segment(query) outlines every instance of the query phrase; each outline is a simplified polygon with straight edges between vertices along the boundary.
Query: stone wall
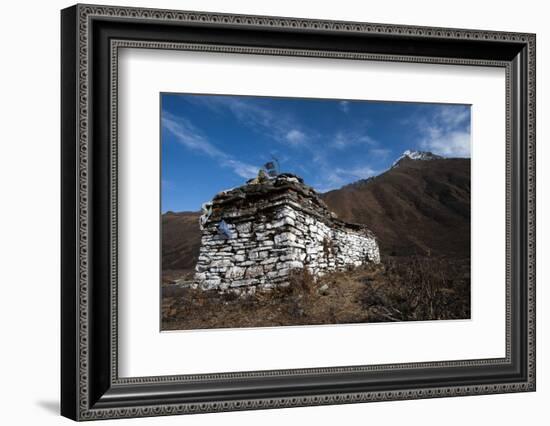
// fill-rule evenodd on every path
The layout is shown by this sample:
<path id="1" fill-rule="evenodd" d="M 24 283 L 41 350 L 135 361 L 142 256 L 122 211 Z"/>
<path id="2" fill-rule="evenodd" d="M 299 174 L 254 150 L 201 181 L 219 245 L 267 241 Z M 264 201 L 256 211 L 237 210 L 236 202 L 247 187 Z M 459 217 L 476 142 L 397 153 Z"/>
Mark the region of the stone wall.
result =
<path id="1" fill-rule="evenodd" d="M 265 184 L 249 185 L 219 196 L 212 201 L 213 209 L 208 219 L 204 220 L 200 254 L 196 268 L 195 281 L 201 288 L 225 290 L 229 289 L 252 290 L 288 284 L 290 271 L 306 268 L 316 277 L 329 271 L 340 270 L 352 266 L 359 266 L 367 262 L 379 263 L 380 259 L 378 245 L 373 234 L 365 226 L 348 224 L 335 218 L 326 208 L 315 192 L 296 177 L 287 175 Z M 223 219 L 229 235 L 220 234 L 219 227 Z"/>

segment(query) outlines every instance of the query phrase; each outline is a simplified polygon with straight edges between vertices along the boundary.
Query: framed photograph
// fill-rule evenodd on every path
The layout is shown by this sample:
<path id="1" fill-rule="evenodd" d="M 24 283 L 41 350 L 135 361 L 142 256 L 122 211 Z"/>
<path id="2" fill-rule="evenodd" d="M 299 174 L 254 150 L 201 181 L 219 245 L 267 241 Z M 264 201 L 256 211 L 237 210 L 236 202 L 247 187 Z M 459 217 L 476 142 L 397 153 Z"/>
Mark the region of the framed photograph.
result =
<path id="1" fill-rule="evenodd" d="M 62 368 L 61 413 L 69 419 L 85 420 L 531 391 L 535 389 L 535 34 L 84 5 L 77 5 L 61 11 L 62 85 Z"/>

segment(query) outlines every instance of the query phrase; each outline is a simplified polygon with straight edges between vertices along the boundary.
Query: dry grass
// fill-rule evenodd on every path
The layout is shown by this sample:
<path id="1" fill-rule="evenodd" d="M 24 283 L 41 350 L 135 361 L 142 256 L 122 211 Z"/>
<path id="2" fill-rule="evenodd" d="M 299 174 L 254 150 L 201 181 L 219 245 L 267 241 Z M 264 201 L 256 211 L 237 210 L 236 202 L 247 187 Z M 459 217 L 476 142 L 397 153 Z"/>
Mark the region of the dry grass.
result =
<path id="1" fill-rule="evenodd" d="M 413 256 L 396 260 L 391 258 L 386 264 L 383 279 L 375 280 L 365 287 L 359 300 L 369 315 L 369 321 L 373 322 L 392 321 L 461 319 L 470 318 L 470 287 L 469 260 L 458 261 L 439 258 Z"/>
<path id="2" fill-rule="evenodd" d="M 417 320 L 457 319 L 470 318 L 470 297 L 469 260 L 451 260 L 439 258 L 415 257 L 387 258 L 384 265 L 370 265 L 347 271 L 335 272 L 315 280 L 306 270 L 294 273 L 291 277 L 289 286 L 242 296 L 236 294 L 177 287 L 173 285 L 163 285 L 162 316 L 162 330 L 255 327 L 352 323 Z"/>

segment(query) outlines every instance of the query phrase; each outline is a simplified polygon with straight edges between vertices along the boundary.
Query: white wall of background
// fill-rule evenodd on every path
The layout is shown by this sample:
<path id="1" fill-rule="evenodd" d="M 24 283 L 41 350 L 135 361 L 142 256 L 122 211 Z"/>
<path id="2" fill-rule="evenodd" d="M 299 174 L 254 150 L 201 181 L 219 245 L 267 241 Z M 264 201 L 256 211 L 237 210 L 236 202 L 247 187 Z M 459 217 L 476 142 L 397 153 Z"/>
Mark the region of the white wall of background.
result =
<path id="1" fill-rule="evenodd" d="M 0 209 L 0 395 L 2 424 L 68 424 L 69 420 L 58 416 L 59 394 L 59 175 L 59 10 L 73 3 L 53 0 L 48 2 L 26 1 L 3 4 L 1 25 L 2 63 L 0 70 L 0 194 L 2 202 Z M 420 25 L 533 32 L 537 33 L 538 177 L 538 229 L 537 233 L 538 255 L 538 389 L 536 393 L 379 403 L 143 419 L 117 420 L 121 424 L 251 425 L 365 423 L 391 425 L 456 425 L 490 423 L 502 425 L 531 424 L 547 424 L 550 395 L 550 360 L 548 346 L 550 339 L 550 292 L 545 288 L 550 276 L 550 236 L 549 232 L 550 202 L 549 192 L 550 172 L 543 162 L 550 157 L 550 150 L 547 143 L 550 127 L 545 119 L 550 113 L 548 77 L 550 73 L 550 34 L 544 2 L 533 0 L 519 2 L 506 0 L 481 2 L 470 0 L 448 3 L 431 0 L 371 2 L 344 0 L 326 2 L 286 0 L 253 1 L 249 0 L 209 0 L 113 1 L 103 0 L 104 4 L 242 13 Z"/>

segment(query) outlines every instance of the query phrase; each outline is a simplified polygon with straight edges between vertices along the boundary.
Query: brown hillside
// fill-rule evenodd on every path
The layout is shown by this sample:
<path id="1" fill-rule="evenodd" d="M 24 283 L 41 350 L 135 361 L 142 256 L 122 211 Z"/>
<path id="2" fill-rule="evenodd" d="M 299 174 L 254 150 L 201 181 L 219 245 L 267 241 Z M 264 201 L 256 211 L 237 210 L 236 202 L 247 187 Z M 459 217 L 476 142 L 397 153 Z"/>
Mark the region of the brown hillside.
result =
<path id="1" fill-rule="evenodd" d="M 199 226 L 200 212 L 182 212 L 178 213 L 168 212 L 162 215 L 162 268 L 164 271 L 169 270 L 193 270 L 198 258 L 201 239 L 201 234 Z"/>
<path id="2" fill-rule="evenodd" d="M 377 236 L 382 251 L 387 254 L 407 255 L 413 254 L 450 255 L 465 257 L 470 256 L 470 159 L 439 159 L 425 161 L 402 159 L 397 166 L 376 177 L 349 185 L 321 195 L 331 210 L 343 220 L 367 224 Z"/>

